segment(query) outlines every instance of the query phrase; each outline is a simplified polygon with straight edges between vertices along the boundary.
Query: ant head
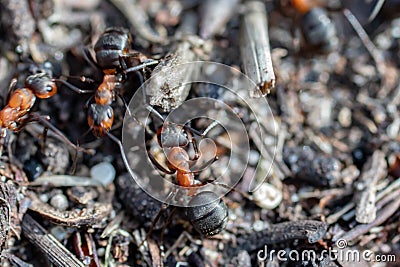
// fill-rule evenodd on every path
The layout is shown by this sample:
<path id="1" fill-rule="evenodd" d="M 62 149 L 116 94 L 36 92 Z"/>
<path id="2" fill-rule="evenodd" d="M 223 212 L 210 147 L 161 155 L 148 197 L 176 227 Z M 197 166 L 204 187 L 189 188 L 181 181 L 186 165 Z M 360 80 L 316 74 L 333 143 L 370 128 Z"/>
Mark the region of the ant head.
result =
<path id="1" fill-rule="evenodd" d="M 160 147 L 172 148 L 173 147 L 184 147 L 188 145 L 189 141 L 187 135 L 186 135 L 182 125 L 180 125 L 173 123 L 169 123 L 167 122 L 157 130 L 157 137 Z"/>
<path id="2" fill-rule="evenodd" d="M 25 86 L 30 89 L 33 90 L 34 93 L 37 97 L 42 99 L 51 97 L 55 94 L 57 93 L 57 87 L 54 81 L 50 78 L 48 74 L 44 72 L 41 72 L 34 74 L 27 77 L 25 81 Z"/>

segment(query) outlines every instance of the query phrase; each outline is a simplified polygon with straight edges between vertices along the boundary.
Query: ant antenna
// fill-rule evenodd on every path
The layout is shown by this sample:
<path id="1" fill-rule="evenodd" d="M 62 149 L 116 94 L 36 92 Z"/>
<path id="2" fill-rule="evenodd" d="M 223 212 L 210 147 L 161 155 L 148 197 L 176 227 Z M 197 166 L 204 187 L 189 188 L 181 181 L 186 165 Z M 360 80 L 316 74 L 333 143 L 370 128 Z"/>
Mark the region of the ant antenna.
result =
<path id="1" fill-rule="evenodd" d="M 382 7 L 385 2 L 385 0 L 378 0 L 375 5 L 374 8 L 371 13 L 368 19 L 368 23 L 372 22 L 376 17 L 379 13 L 382 8 Z"/>
<path id="2" fill-rule="evenodd" d="M 159 61 L 155 60 L 150 59 L 150 60 L 147 61 L 149 62 L 145 62 L 137 66 L 131 67 L 124 70 L 123 71 L 124 74 L 126 74 L 130 72 L 133 72 L 138 71 L 145 68 L 146 67 L 153 65 L 158 64 L 158 62 Z"/>
<path id="3" fill-rule="evenodd" d="M 84 45 L 82 49 L 83 51 L 83 55 L 85 60 L 90 64 L 93 69 L 96 69 L 101 71 L 102 69 L 94 59 L 88 48 L 85 46 Z"/>
<path id="4" fill-rule="evenodd" d="M 246 193 L 233 187 L 227 185 L 216 181 L 217 180 L 209 180 L 204 183 L 214 183 L 216 185 L 220 186 L 229 190 L 232 191 L 239 193 L 241 196 L 251 201 L 254 201 L 253 197 Z"/>
<path id="5" fill-rule="evenodd" d="M 146 103 L 145 106 L 146 104 L 146 109 L 153 113 L 154 114 L 161 120 L 162 120 L 163 123 L 165 120 L 161 114 L 150 105 Z"/>
<path id="6" fill-rule="evenodd" d="M 106 135 L 113 141 L 117 144 L 120 150 L 122 158 L 126 166 L 130 166 L 129 165 L 128 163 L 129 163 L 127 158 L 121 141 L 115 136 L 109 132 L 106 132 Z"/>
<path id="7" fill-rule="evenodd" d="M 218 125 L 220 124 L 216 121 L 213 122 L 203 131 L 202 135 L 203 137 L 207 135 L 207 133 L 217 126 Z"/>
<path id="8" fill-rule="evenodd" d="M 68 78 L 75 79 L 79 80 L 84 83 L 95 83 L 95 80 L 87 77 L 85 76 L 68 76 L 70 75 L 66 76 Z"/>
<path id="9" fill-rule="evenodd" d="M 52 81 L 56 82 L 60 82 L 62 84 L 66 86 L 71 90 L 79 94 L 95 93 L 94 92 L 93 90 L 84 90 L 77 87 L 66 81 L 59 79 L 52 79 Z"/>
<path id="10" fill-rule="evenodd" d="M 83 152 L 88 154 L 93 155 L 94 153 L 93 149 L 87 149 L 79 147 L 74 144 L 59 130 L 53 125 L 49 122 L 49 118 L 48 116 L 44 117 L 39 115 L 35 113 L 31 113 L 30 116 L 33 119 L 30 121 L 35 121 L 35 120 L 43 124 L 43 125 L 51 130 L 65 142 L 70 147 L 79 151 L 83 151 Z"/>

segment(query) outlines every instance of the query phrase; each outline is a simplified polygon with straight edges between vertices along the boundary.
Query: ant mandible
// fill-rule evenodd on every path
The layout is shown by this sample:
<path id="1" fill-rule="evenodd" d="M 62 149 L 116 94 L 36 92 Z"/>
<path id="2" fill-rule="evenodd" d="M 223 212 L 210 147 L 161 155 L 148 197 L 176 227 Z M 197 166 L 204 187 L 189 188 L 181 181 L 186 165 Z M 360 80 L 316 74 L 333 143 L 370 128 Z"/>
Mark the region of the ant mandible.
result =
<path id="1" fill-rule="evenodd" d="M 0 127 L 1 129 L 0 138 L 5 138 L 8 130 L 15 132 L 20 131 L 24 126 L 30 122 L 36 121 L 40 122 L 45 126 L 44 137 L 48 129 L 50 129 L 56 133 L 60 138 L 70 146 L 75 149 L 90 153 L 89 150 L 76 147 L 64 134 L 50 123 L 48 116 L 42 116 L 34 112 L 29 113 L 29 112 L 36 102 L 36 98 L 42 99 L 46 99 L 51 97 L 57 93 L 57 87 L 56 82 L 64 83 L 63 80 L 53 78 L 52 64 L 50 62 L 46 62 L 40 67 L 33 63 L 34 73 L 28 76 L 25 80 L 24 87 L 15 89 L 17 79 L 13 78 L 9 86 L 9 92 L 6 105 L 0 112 Z"/>

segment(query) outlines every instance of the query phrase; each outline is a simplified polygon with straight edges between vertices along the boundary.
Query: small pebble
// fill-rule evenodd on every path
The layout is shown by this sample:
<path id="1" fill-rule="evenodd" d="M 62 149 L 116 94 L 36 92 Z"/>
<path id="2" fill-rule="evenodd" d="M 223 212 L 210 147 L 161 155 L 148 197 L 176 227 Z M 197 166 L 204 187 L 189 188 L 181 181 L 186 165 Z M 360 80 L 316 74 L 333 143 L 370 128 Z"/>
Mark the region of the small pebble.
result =
<path id="1" fill-rule="evenodd" d="M 249 164 L 254 166 L 259 162 L 260 158 L 260 154 L 255 150 L 251 150 L 249 154 L 249 158 L 248 160 Z"/>
<path id="2" fill-rule="evenodd" d="M 282 191 L 278 189 L 272 185 L 267 183 L 264 183 L 260 185 L 260 186 L 253 194 L 254 201 L 259 207 L 267 209 L 273 209 L 275 208 L 281 203 L 282 199 Z"/>
<path id="3" fill-rule="evenodd" d="M 115 169 L 111 163 L 107 162 L 103 162 L 96 165 L 91 168 L 90 172 L 92 179 L 93 179 L 99 182 L 104 186 L 106 186 L 113 182 L 115 178 L 116 173 Z"/>
<path id="4" fill-rule="evenodd" d="M 39 197 L 42 202 L 47 203 L 49 199 L 49 196 L 46 194 L 41 194 Z"/>
<path id="5" fill-rule="evenodd" d="M 343 107 L 340 111 L 338 115 L 338 120 L 340 124 L 344 127 L 350 127 L 352 122 L 351 116 L 352 114 L 351 110 L 347 107 Z"/>
<path id="6" fill-rule="evenodd" d="M 105 254 L 105 248 L 102 247 L 97 249 L 97 254 L 99 257 L 103 257 Z"/>
<path id="7" fill-rule="evenodd" d="M 91 257 L 87 256 L 84 256 L 84 257 L 83 261 L 84 265 L 89 266 L 89 265 L 91 262 Z"/>
<path id="8" fill-rule="evenodd" d="M 65 195 L 61 194 L 56 194 L 56 195 L 52 197 L 50 201 L 50 205 L 59 210 L 62 211 L 66 210 L 68 207 L 68 201 Z"/>
<path id="9" fill-rule="evenodd" d="M 260 220 L 258 220 L 254 222 L 253 227 L 254 231 L 258 232 L 264 229 L 264 223 Z"/>

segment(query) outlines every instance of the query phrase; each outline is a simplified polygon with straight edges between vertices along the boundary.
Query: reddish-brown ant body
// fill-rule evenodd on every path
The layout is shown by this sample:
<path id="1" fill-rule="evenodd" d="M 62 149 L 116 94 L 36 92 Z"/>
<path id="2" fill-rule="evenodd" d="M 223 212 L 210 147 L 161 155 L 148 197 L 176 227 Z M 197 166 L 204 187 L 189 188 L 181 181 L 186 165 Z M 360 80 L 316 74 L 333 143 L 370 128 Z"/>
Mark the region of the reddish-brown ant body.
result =
<path id="1" fill-rule="evenodd" d="M 169 122 L 165 122 L 162 126 L 157 129 L 157 139 L 160 146 L 166 150 L 167 164 L 168 168 L 163 167 L 154 157 L 151 153 L 148 153 L 150 160 L 158 169 L 167 174 L 176 174 L 176 183 L 180 186 L 194 189 L 187 192 L 191 195 L 194 194 L 188 205 L 185 209 L 185 215 L 198 232 L 205 236 L 212 236 L 224 230 L 228 219 L 228 209 L 224 202 L 214 192 L 208 191 L 204 191 L 194 195 L 195 189 L 204 184 L 195 180 L 195 173 L 199 171 L 192 171 L 191 168 L 199 158 L 199 153 L 196 140 L 193 135 L 194 134 L 202 137 L 217 124 L 212 124 L 202 133 L 185 125 L 182 125 Z M 189 144 L 193 144 L 194 155 L 191 160 L 186 148 Z M 206 162 L 204 165 L 208 166 L 217 159 L 216 155 L 214 158 Z M 158 112 L 158 117 L 163 118 Z"/>
<path id="2" fill-rule="evenodd" d="M 157 129 L 157 138 L 159 146 L 167 150 L 167 164 L 169 169 L 165 168 L 155 160 L 153 156 L 149 154 L 151 160 L 159 169 L 168 174 L 174 174 L 176 171 L 176 180 L 179 186 L 188 187 L 193 186 L 195 182 L 194 178 L 194 174 L 190 169 L 191 161 L 188 152 L 184 148 L 190 143 L 192 143 L 194 148 L 195 154 L 193 161 L 199 158 L 196 140 L 192 136 L 192 130 L 195 130 L 182 125 L 171 123 L 166 123 Z"/>
<path id="3" fill-rule="evenodd" d="M 70 142 L 66 136 L 51 124 L 48 122 L 48 118 L 35 113 L 29 113 L 36 101 L 36 98 L 42 99 L 46 99 L 51 97 L 57 93 L 57 87 L 56 82 L 65 83 L 64 81 L 53 78 L 52 64 L 49 62 L 45 62 L 42 66 L 35 65 L 32 69 L 33 73 L 26 77 L 24 84 L 24 87 L 13 90 L 16 84 L 17 80 L 15 77 L 10 84 L 9 91 L 10 95 L 6 105 L 0 112 L 0 118 L 1 138 L 5 138 L 7 129 L 17 133 L 20 130 L 29 122 L 38 121 L 45 125 L 45 134 L 48 128 L 55 132 L 58 136 L 70 146 L 76 149 L 76 146 Z M 85 149 L 79 149 L 85 151 Z"/>
<path id="4" fill-rule="evenodd" d="M 8 129 L 12 131 L 18 131 L 26 118 L 26 114 L 28 113 L 35 103 L 36 98 L 44 99 L 49 98 L 54 95 L 57 91 L 57 87 L 54 81 L 45 73 L 39 73 L 28 76 L 25 81 L 25 87 L 16 89 L 12 94 L 7 104 L 0 112 L 0 125 L 2 129 L 2 136 L 6 135 L 5 134 L 4 130 Z M 13 87 L 16 81 L 11 83 Z"/>

